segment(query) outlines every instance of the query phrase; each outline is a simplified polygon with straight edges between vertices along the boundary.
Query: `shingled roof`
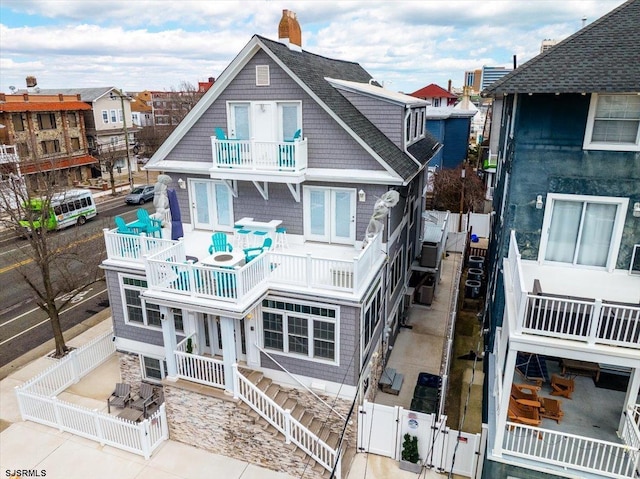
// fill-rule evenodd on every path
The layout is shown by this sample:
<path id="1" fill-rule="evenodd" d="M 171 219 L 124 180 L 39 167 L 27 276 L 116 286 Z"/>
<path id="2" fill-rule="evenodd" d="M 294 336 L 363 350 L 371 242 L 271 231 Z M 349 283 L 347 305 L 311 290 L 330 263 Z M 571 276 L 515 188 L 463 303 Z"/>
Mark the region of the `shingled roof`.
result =
<path id="1" fill-rule="evenodd" d="M 44 95 L 57 94 L 72 95 L 81 94 L 81 100 L 85 102 L 92 102 L 98 99 L 114 89 L 114 87 L 97 87 L 93 88 L 71 88 L 49 89 L 39 89 L 38 94 Z"/>
<path id="2" fill-rule="evenodd" d="M 640 92 L 640 0 L 630 0 L 543 53 L 538 55 L 498 81 L 482 92 L 483 96 L 491 96 L 507 93 L 575 93 L 608 92 Z"/>
<path id="3" fill-rule="evenodd" d="M 292 51 L 285 44 L 256 35 L 263 47 L 269 50 L 302 82 L 350 128 L 359 137 L 389 165 L 393 170 L 405 180 L 411 179 L 421 168 L 412 158 L 401 150 L 335 88 L 324 77 L 361 83 L 368 83 L 373 77 L 358 64 L 341 60 L 332 59 L 304 51 Z M 432 147 L 417 150 L 422 153 L 428 150 L 430 155 L 417 158 L 423 166 L 432 157 L 435 152 Z M 438 142 L 431 136 L 426 141 L 431 144 Z"/>

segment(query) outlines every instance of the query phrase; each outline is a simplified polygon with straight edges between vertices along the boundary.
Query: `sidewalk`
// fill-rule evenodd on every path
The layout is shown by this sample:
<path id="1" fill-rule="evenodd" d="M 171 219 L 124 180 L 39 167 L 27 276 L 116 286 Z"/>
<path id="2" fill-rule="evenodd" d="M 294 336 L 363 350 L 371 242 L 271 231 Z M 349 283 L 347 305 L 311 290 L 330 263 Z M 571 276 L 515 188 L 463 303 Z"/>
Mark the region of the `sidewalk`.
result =
<path id="1" fill-rule="evenodd" d="M 42 355 L 20 367 L 0 382 L 0 423 L 3 430 L 0 434 L 0 471 L 11 478 L 11 471 L 22 470 L 39 471 L 39 476 L 54 479 L 110 479 L 116 477 L 120 479 L 207 479 L 211 477 L 221 477 L 225 479 L 293 479 L 291 476 L 231 458 L 211 453 L 171 440 L 165 441 L 148 461 L 139 456 L 46 426 L 27 421 L 22 421 L 14 389 L 53 364 L 53 360 Z M 75 395 L 75 404 L 80 399 L 87 407 L 95 408 L 98 400 L 101 405 L 106 405 L 107 390 L 120 379 L 117 358 L 112 358 L 60 395 L 61 399 L 69 401 L 69 397 Z M 107 317 L 67 342 L 76 347 L 83 345 L 111 328 L 111 318 Z M 87 398 L 86 390 L 90 390 L 95 399 Z"/>

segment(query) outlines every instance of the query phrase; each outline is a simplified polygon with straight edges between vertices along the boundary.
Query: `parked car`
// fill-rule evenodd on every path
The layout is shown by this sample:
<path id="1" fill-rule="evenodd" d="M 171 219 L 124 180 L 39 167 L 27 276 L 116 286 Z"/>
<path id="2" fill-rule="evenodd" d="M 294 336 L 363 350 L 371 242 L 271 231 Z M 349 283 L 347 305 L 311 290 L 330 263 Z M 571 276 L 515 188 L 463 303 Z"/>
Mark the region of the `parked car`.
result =
<path id="1" fill-rule="evenodd" d="M 133 188 L 129 194 L 125 198 L 126 204 L 138 204 L 142 205 L 147 201 L 152 201 L 154 197 L 154 185 L 141 185 Z"/>

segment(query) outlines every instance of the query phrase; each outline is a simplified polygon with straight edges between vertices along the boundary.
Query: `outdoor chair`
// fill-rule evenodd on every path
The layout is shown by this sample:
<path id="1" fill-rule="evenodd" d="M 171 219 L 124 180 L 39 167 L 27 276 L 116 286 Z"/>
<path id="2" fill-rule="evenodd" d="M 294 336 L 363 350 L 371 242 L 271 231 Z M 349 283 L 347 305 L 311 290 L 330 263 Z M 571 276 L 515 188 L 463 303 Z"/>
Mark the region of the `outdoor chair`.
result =
<path id="1" fill-rule="evenodd" d="M 519 403 L 512 397 L 509 398 L 508 418 L 510 421 L 532 426 L 539 426 L 541 422 L 539 411 L 539 407 L 530 406 L 526 406 Z"/>
<path id="2" fill-rule="evenodd" d="M 521 404 L 527 404 L 523 402 L 525 401 L 528 403 L 537 403 L 537 406 L 540 406 L 540 400 L 537 393 L 541 388 L 538 386 L 529 385 L 525 384 L 520 384 L 512 383 L 511 395 L 517 402 L 521 402 Z"/>
<path id="3" fill-rule="evenodd" d="M 147 408 L 154 404 L 155 400 L 154 395 L 154 387 L 149 384 L 145 383 L 140 383 L 140 390 L 138 398 L 131 402 L 130 407 L 143 411 L 144 417 L 147 417 Z"/>
<path id="4" fill-rule="evenodd" d="M 271 238 L 265 238 L 263 242 L 262 246 L 258 247 L 247 248 L 243 249 L 245 256 L 245 263 L 249 263 L 250 261 L 254 259 L 265 251 L 270 249 L 272 245 L 273 241 Z"/>
<path id="5" fill-rule="evenodd" d="M 231 144 L 232 139 L 229 139 L 223 129 L 216 126 L 215 132 L 216 139 L 225 142 L 221 144 L 220 143 L 218 152 L 220 153 L 218 158 L 219 164 L 231 166 L 234 164 L 238 164 L 240 159 L 240 144 Z"/>
<path id="6" fill-rule="evenodd" d="M 113 406 L 121 408 L 125 408 L 131 400 L 131 388 L 129 384 L 125 383 L 117 383 L 114 391 L 108 399 L 107 401 L 108 405 L 108 413 L 110 413 L 110 407 Z"/>
<path id="7" fill-rule="evenodd" d="M 558 423 L 564 414 L 561 408 L 561 401 L 557 399 L 553 398 L 542 397 L 540 400 L 541 402 L 540 413 L 539 413 L 541 417 L 552 419 Z"/>
<path id="8" fill-rule="evenodd" d="M 209 254 L 213 254 L 215 252 L 233 252 L 232 244 L 228 243 L 226 234 L 222 232 L 217 232 L 212 235 L 212 243 L 209 248 Z"/>
<path id="9" fill-rule="evenodd" d="M 300 140 L 301 136 L 301 131 L 299 128 L 294 134 L 291 140 L 284 140 L 285 144 L 279 146 L 279 153 L 278 164 L 279 168 L 293 168 L 295 165 L 295 142 Z"/>
<path id="10" fill-rule="evenodd" d="M 570 399 L 573 392 L 575 388 L 575 383 L 574 379 L 570 378 L 566 378 L 553 373 L 551 380 L 551 388 L 552 386 L 551 395 L 554 396 L 561 396 Z"/>
<path id="11" fill-rule="evenodd" d="M 138 231 L 128 226 L 125 221 L 121 216 L 115 216 L 114 219 L 117 229 L 117 233 L 121 234 L 125 234 L 138 235 Z"/>
<path id="12" fill-rule="evenodd" d="M 158 219 L 152 218 L 149 214 L 146 209 L 142 208 L 138 208 L 137 213 L 138 222 L 140 225 L 142 230 L 150 236 L 162 238 L 162 221 Z"/>

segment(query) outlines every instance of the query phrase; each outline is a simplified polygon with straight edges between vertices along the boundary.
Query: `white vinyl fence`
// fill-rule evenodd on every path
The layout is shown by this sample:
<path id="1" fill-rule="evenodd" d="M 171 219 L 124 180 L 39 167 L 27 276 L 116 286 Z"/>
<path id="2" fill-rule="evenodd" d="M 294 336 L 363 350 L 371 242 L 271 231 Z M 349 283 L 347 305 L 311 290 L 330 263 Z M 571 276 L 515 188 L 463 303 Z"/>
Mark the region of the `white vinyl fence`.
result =
<path id="1" fill-rule="evenodd" d="M 399 461 L 401 457 L 403 438 L 407 433 L 418 438 L 419 455 L 422 466 L 443 473 L 447 472 L 473 478 L 477 477 L 483 459 L 481 447 L 481 435 L 456 431 L 446 427 L 446 416 L 416 412 L 396 406 L 388 406 L 366 402 L 359 408 L 358 435 L 358 452 L 365 452 L 385 456 Z"/>
<path id="2" fill-rule="evenodd" d="M 113 332 L 109 331 L 82 347 L 72 351 L 64 358 L 22 385 L 15 388 L 20 411 L 23 420 L 28 420 L 49 426 L 108 445 L 149 458 L 151 454 L 168 435 L 167 419 L 164 404 L 150 417 L 139 423 L 134 422 L 57 399 L 56 395 L 71 385 L 76 383 L 84 376 L 108 359 L 116 351 L 112 340 Z"/>

